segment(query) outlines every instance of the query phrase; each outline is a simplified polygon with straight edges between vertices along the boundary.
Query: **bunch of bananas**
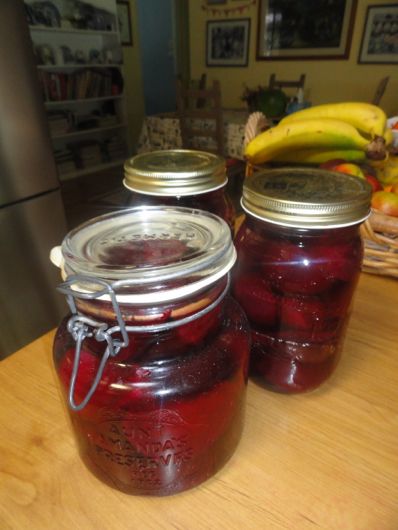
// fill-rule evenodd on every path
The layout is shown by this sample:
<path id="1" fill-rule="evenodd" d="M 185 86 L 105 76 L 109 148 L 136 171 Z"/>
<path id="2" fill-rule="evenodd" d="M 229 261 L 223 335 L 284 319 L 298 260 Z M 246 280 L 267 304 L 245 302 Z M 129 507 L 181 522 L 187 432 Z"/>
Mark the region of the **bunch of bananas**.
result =
<path id="1" fill-rule="evenodd" d="M 386 158 L 387 147 L 392 141 L 391 129 L 386 128 L 386 116 L 383 110 L 377 106 L 368 103 L 356 102 L 344 102 L 327 104 L 310 107 L 294 113 L 282 119 L 278 125 L 263 132 L 250 141 L 246 146 L 245 155 L 248 161 L 253 164 L 259 164 L 270 161 L 291 163 L 320 164 L 332 159 L 341 158 L 347 161 L 382 160 Z"/>

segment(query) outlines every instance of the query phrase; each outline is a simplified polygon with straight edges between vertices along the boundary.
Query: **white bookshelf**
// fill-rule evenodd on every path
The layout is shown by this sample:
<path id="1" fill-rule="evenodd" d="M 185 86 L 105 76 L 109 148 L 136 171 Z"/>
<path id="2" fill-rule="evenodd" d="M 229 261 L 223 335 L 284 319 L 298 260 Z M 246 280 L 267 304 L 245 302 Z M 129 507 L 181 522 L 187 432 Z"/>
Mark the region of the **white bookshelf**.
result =
<path id="1" fill-rule="evenodd" d="M 129 154 L 129 145 L 126 126 L 127 118 L 125 98 L 120 86 L 123 82 L 122 50 L 118 28 L 116 0 L 85 0 L 94 7 L 103 10 L 106 29 L 99 27 L 95 28 L 97 22 L 73 19 L 74 14 L 68 13 L 69 0 L 52 0 L 59 17 L 46 21 L 49 25 L 37 23 L 41 15 L 34 11 L 34 22 L 28 18 L 31 38 L 37 59 L 38 78 L 42 88 L 44 104 L 49 118 L 49 126 L 60 180 L 63 181 L 122 165 Z M 24 0 L 27 6 L 35 9 L 34 0 Z M 87 23 L 90 28 L 81 27 Z"/>
<path id="2" fill-rule="evenodd" d="M 66 181 L 74 179 L 78 177 L 105 170 L 110 169 L 117 167 L 122 167 L 126 159 L 122 158 L 109 162 L 105 162 L 99 165 L 94 166 L 74 171 L 66 173 L 61 174 L 60 177 L 62 181 Z"/>
<path id="3" fill-rule="evenodd" d="M 77 105 L 82 105 L 80 104 L 86 105 L 90 103 L 95 103 L 113 100 L 119 100 L 124 97 L 121 95 L 114 96 L 110 96 L 96 97 L 88 98 L 72 99 L 68 99 L 56 101 L 44 101 L 45 107 L 61 107 Z"/>
<path id="4" fill-rule="evenodd" d="M 107 131 L 115 130 L 127 127 L 126 124 L 117 124 L 112 126 L 106 127 L 97 127 L 85 130 L 76 131 L 72 131 L 61 134 L 52 134 L 51 136 L 53 140 L 61 139 L 65 138 L 82 137 L 88 135 L 92 135 L 101 133 Z"/>
<path id="5" fill-rule="evenodd" d="M 63 64 L 59 65 L 55 64 L 51 65 L 37 65 L 38 70 L 53 70 L 55 71 L 60 70 L 64 71 L 70 69 L 83 69 L 92 68 L 96 69 L 103 68 L 122 68 L 122 65 L 118 63 L 103 64 L 101 63 L 93 63 L 89 64 Z"/>
<path id="6" fill-rule="evenodd" d="M 99 36 L 97 35 L 110 36 L 118 36 L 118 32 L 116 31 L 89 30 L 83 29 L 68 28 L 56 27 L 49 27 L 42 25 L 29 25 L 30 32 L 37 32 L 60 33 L 68 33 L 76 35 L 77 34 L 90 35 L 94 35 Z M 30 3 L 29 1 L 25 1 L 25 3 Z"/>

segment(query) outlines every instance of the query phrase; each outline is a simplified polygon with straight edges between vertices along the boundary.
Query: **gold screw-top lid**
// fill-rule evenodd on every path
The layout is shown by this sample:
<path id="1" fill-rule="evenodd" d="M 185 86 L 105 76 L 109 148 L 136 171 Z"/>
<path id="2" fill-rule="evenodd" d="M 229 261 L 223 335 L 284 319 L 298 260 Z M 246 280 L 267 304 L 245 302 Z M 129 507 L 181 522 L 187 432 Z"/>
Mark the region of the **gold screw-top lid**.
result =
<path id="1" fill-rule="evenodd" d="M 370 211 L 371 187 L 365 179 L 358 177 L 317 168 L 284 167 L 276 169 L 265 170 L 255 174 L 247 179 L 243 187 L 242 206 L 247 213 L 258 218 L 275 224 L 300 228 L 329 228 L 346 226 L 358 223 L 366 219 Z"/>
<path id="2" fill-rule="evenodd" d="M 149 195 L 166 196 L 181 196 L 194 195 L 215 190 L 225 185 L 227 181 L 225 160 L 221 157 L 207 152 L 182 149 L 178 150 L 165 150 L 139 154 L 126 161 L 124 165 L 125 177 L 123 183 L 129 190 Z"/>

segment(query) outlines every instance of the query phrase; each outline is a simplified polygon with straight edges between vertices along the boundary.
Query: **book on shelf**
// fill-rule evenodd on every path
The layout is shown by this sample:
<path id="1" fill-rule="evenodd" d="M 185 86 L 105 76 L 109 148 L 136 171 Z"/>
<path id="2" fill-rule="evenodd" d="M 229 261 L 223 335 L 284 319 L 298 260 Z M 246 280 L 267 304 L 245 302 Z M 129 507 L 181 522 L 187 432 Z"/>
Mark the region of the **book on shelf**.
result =
<path id="1" fill-rule="evenodd" d="M 68 111 L 56 111 L 52 112 L 48 112 L 47 116 L 50 132 L 52 136 L 65 134 L 73 130 L 74 124 L 73 114 Z"/>
<path id="2" fill-rule="evenodd" d="M 113 135 L 113 136 L 104 141 L 104 149 L 106 153 L 108 160 L 113 160 L 122 159 L 126 157 L 127 150 L 125 140 L 117 135 Z"/>
<path id="3" fill-rule="evenodd" d="M 115 134 L 105 139 L 99 140 L 89 140 L 77 141 L 68 143 L 66 147 L 61 149 L 55 149 L 54 154 L 59 174 L 62 175 L 80 170 L 88 169 L 99 166 L 105 163 L 114 162 L 124 159 L 127 155 L 127 147 L 124 139 Z"/>
<path id="4" fill-rule="evenodd" d="M 58 172 L 61 175 L 67 174 L 72 172 L 76 170 L 76 163 L 75 156 L 72 150 L 68 148 L 63 149 L 58 149 L 54 150 L 54 156 Z"/>
<path id="5" fill-rule="evenodd" d="M 104 70 L 86 69 L 70 73 L 39 71 L 39 79 L 43 96 L 45 101 L 56 101 L 82 99 L 104 97 L 121 94 L 120 89 L 112 82 L 112 73 L 109 68 Z"/>
<path id="6" fill-rule="evenodd" d="M 65 162 L 61 162 L 57 163 L 57 168 L 59 176 L 60 175 L 64 175 L 76 171 L 76 165 L 71 161 L 67 162 L 66 160 Z"/>
<path id="7" fill-rule="evenodd" d="M 77 133 L 87 130 L 100 130 L 107 127 L 117 126 L 120 122 L 116 114 L 104 113 L 100 110 L 96 110 L 85 114 L 70 111 L 70 110 L 47 111 L 47 119 L 49 124 L 50 134 L 53 136 L 61 136 L 67 134 Z"/>
<path id="8" fill-rule="evenodd" d="M 93 140 L 88 140 L 86 141 L 76 142 L 68 145 L 69 149 L 74 152 L 77 163 L 78 168 L 82 169 L 98 165 L 100 165 L 104 160 L 100 142 Z"/>
<path id="9" fill-rule="evenodd" d="M 115 126 L 119 124 L 119 121 L 116 115 L 108 115 L 106 116 L 102 116 L 98 117 L 98 127 L 110 127 Z"/>

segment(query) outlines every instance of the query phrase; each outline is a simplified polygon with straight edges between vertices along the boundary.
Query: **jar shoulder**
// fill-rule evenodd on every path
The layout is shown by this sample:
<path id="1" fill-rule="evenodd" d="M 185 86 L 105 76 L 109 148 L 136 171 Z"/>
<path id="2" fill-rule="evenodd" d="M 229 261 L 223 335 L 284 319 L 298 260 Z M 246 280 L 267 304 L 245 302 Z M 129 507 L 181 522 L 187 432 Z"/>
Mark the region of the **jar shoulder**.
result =
<path id="1" fill-rule="evenodd" d="M 223 301 L 220 315 L 209 314 L 209 318 L 204 321 L 192 321 L 189 325 L 157 333 L 149 333 L 143 334 L 129 333 L 129 346 L 107 361 L 100 386 L 109 388 L 116 383 L 119 387 L 119 392 L 127 391 L 133 387 L 147 386 L 151 394 L 162 392 L 169 394 L 187 394 L 212 387 L 219 381 L 226 380 L 240 373 L 243 381 L 247 376 L 247 367 L 250 345 L 250 334 L 246 315 L 235 300 L 229 296 Z M 67 329 L 68 318 L 65 318 L 57 330 L 54 343 L 54 360 L 58 374 L 65 388 L 69 387 L 76 347 L 76 343 Z M 97 372 L 106 344 L 90 338 L 83 343 L 78 372 L 77 389 L 82 395 L 87 391 Z M 213 319 L 219 319 L 217 327 L 210 329 Z M 209 332 L 205 337 L 201 335 L 205 326 L 209 326 Z"/>

